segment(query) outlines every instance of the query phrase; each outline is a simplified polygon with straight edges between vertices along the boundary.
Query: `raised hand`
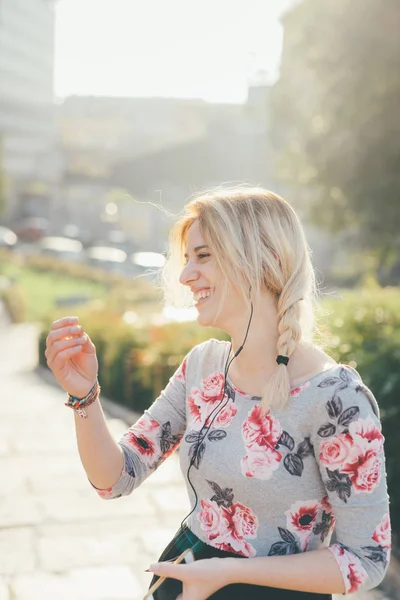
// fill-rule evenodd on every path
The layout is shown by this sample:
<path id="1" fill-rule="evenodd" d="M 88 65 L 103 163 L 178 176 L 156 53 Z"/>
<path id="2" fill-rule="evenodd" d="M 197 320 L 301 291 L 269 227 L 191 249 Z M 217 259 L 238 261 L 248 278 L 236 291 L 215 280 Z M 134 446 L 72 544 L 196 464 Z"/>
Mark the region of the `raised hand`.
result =
<path id="1" fill-rule="evenodd" d="M 79 324 L 77 317 L 66 317 L 54 322 L 47 337 L 45 354 L 48 365 L 62 388 L 70 394 L 79 398 L 86 396 L 96 381 L 98 369 L 98 364 L 95 346 Z"/>

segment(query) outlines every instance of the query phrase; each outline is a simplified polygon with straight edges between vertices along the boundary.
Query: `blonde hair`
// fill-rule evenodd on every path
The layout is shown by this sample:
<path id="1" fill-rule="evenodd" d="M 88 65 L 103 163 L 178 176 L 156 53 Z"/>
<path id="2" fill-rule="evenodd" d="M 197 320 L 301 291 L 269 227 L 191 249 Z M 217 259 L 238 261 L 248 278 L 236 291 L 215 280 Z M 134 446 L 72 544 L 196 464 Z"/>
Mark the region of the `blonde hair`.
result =
<path id="1" fill-rule="evenodd" d="M 289 203 L 273 192 L 258 188 L 235 187 L 227 189 L 216 189 L 193 198 L 186 206 L 184 216 L 177 221 L 170 234 L 170 252 L 163 272 L 167 302 L 176 302 L 178 293 L 178 304 L 183 305 L 178 273 L 182 268 L 188 230 L 196 219 L 206 244 L 210 247 L 219 268 L 224 275 L 221 308 L 226 297 L 228 286 L 233 284 L 241 292 L 250 309 L 249 288 L 252 293 L 265 290 L 277 299 L 278 321 L 278 331 L 277 354 L 290 357 L 299 341 L 311 342 L 315 331 L 314 306 L 318 296 L 314 270 L 310 256 L 310 252 L 299 217 Z M 287 366 L 279 364 L 268 382 L 262 400 L 262 408 L 265 414 L 271 407 L 284 408 L 290 396 L 290 383 Z"/>

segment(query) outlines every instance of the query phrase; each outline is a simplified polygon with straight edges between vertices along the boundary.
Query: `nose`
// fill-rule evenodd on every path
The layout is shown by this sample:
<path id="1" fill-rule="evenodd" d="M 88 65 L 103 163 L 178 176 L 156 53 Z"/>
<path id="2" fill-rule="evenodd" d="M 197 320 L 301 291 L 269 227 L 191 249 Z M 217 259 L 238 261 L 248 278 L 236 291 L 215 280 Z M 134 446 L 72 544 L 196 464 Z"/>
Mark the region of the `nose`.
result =
<path id="1" fill-rule="evenodd" d="M 184 267 L 181 272 L 179 280 L 182 285 L 191 285 L 189 284 L 194 281 L 199 278 L 199 273 L 196 265 L 194 264 L 190 261 L 188 261 L 188 262 Z"/>

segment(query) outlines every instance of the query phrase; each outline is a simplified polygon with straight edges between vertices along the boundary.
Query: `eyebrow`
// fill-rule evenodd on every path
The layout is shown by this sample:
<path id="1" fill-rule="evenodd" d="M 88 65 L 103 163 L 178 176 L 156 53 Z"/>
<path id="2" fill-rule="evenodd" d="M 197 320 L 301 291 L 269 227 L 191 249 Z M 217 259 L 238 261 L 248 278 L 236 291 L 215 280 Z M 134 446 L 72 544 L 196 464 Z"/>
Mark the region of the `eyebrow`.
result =
<path id="1" fill-rule="evenodd" d="M 198 246 L 194 248 L 194 252 L 197 252 L 202 249 L 207 248 L 209 247 L 206 245 L 201 245 L 199 246 Z M 187 259 L 188 255 L 186 252 L 184 255 L 185 259 L 186 257 Z"/>

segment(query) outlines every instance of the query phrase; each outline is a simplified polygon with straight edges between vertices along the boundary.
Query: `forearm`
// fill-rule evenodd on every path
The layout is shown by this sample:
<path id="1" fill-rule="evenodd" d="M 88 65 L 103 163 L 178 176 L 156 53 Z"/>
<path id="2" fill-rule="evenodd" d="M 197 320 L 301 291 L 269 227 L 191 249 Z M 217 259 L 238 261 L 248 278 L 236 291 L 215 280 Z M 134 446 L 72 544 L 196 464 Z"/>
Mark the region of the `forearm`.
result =
<path id="1" fill-rule="evenodd" d="M 113 438 L 110 432 L 99 401 L 96 401 L 86 408 L 87 415 L 86 419 L 81 418 L 76 412 L 74 415 L 78 450 L 82 464 L 91 483 L 98 489 L 107 489 L 114 485 L 119 478 L 123 468 L 123 454 L 121 448 Z"/>
<path id="2" fill-rule="evenodd" d="M 329 550 L 323 549 L 294 555 L 282 556 L 260 557 L 249 559 L 232 559 L 228 567 L 230 583 L 243 583 L 261 585 L 278 588 L 324 594 L 345 594 L 344 582 L 338 564 Z"/>

